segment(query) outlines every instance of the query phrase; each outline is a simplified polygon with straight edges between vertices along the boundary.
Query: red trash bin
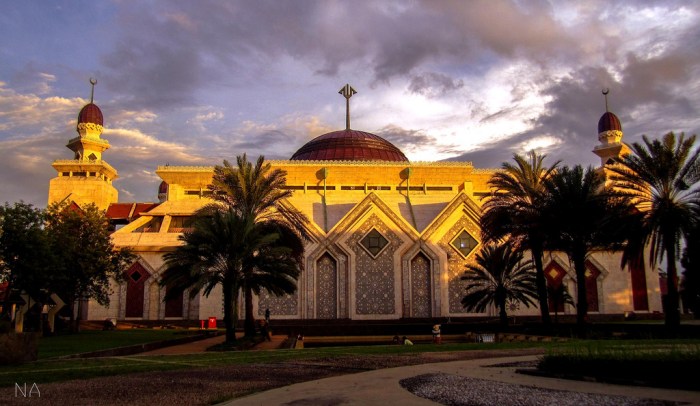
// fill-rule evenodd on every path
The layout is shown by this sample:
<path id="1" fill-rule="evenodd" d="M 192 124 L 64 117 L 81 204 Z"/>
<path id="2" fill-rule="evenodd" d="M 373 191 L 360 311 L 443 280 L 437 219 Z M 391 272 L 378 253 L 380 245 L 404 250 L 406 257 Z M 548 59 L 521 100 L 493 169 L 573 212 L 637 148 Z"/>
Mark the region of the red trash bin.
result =
<path id="1" fill-rule="evenodd" d="M 217 327 L 217 322 L 216 317 L 209 317 L 208 321 L 208 325 L 207 328 L 210 329 L 216 329 Z"/>

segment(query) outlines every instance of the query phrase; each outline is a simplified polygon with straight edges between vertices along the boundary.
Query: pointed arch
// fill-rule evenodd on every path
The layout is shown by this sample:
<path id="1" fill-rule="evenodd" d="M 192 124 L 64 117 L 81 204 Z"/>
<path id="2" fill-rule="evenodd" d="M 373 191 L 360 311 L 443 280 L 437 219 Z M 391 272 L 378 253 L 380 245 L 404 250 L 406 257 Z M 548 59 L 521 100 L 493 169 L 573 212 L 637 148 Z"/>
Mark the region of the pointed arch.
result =
<path id="1" fill-rule="evenodd" d="M 124 302 L 124 318 L 147 318 L 147 313 L 149 304 L 147 300 L 148 294 L 149 281 L 154 273 L 151 267 L 141 257 L 125 271 L 125 277 L 126 281 Z"/>
<path id="2" fill-rule="evenodd" d="M 403 317 L 436 317 L 441 315 L 440 309 L 442 282 L 440 276 L 440 260 L 438 254 L 427 244 L 422 240 L 418 240 L 404 252 L 402 254 L 402 287 Z M 415 299 L 419 297 L 423 299 L 429 298 L 429 308 L 426 310 L 416 311 L 416 304 Z M 424 293 L 416 291 L 421 284 L 429 289 Z M 420 256 L 427 262 L 423 263 L 416 262 L 416 259 Z M 426 278 L 425 282 L 420 282 L 414 278 Z"/>
<path id="3" fill-rule="evenodd" d="M 570 267 L 564 263 L 550 252 L 549 261 L 544 267 L 545 280 L 548 286 L 553 289 L 557 289 L 563 285 L 571 295 L 571 291 L 568 286 L 567 282 L 572 279 L 575 280 L 575 277 L 572 278 Z M 556 302 L 550 296 L 548 299 L 548 306 L 551 311 L 565 313 L 566 311 L 566 305 L 561 301 Z"/>
<path id="4" fill-rule="evenodd" d="M 586 293 L 588 304 L 588 312 L 603 312 L 604 301 L 602 300 L 603 294 L 603 281 L 606 277 L 608 272 L 604 267 L 593 258 L 589 257 L 585 262 L 586 270 Z"/>
<path id="5" fill-rule="evenodd" d="M 432 317 L 432 294 L 431 261 L 423 252 L 419 252 L 410 260 L 410 316 L 417 318 L 427 318 Z"/>
<path id="6" fill-rule="evenodd" d="M 338 298 L 339 294 L 338 287 L 338 262 L 330 253 L 326 252 L 316 261 L 315 268 L 315 275 L 316 287 L 315 285 L 316 318 L 321 319 L 334 319 L 338 317 Z"/>

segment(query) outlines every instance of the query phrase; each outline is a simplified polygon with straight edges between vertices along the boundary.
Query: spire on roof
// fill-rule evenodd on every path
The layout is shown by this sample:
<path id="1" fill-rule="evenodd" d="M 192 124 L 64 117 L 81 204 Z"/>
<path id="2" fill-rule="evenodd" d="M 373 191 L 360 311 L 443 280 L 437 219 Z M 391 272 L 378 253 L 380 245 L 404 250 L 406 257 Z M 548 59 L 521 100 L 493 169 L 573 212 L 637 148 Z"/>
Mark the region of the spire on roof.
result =
<path id="1" fill-rule="evenodd" d="M 609 93 L 609 88 L 604 88 L 602 91 L 603 96 L 604 94 L 605 102 L 606 112 L 609 112 L 608 102 L 608 98 L 607 96 Z"/>
<path id="2" fill-rule="evenodd" d="M 94 89 L 95 85 L 97 82 L 97 80 L 93 78 L 90 78 L 89 81 L 91 84 L 91 94 L 90 103 L 93 103 L 94 97 Z"/>
<path id="3" fill-rule="evenodd" d="M 339 94 L 343 95 L 346 99 L 346 130 L 350 130 L 350 116 L 349 99 L 356 93 L 357 93 L 355 89 L 354 89 L 348 84 L 345 85 L 345 86 L 340 89 Z"/>

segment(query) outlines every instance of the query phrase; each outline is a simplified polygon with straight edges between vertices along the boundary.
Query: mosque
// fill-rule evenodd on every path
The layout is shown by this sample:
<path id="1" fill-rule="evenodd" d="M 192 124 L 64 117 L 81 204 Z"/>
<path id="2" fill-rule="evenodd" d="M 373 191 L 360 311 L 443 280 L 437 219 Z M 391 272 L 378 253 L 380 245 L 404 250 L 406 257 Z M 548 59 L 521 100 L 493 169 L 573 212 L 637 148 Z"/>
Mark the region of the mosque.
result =
<path id="1" fill-rule="evenodd" d="M 286 186 L 294 194 L 286 203 L 306 214 L 312 239 L 306 243 L 303 269 L 294 294 L 278 297 L 264 293 L 254 299 L 255 313 L 262 318 L 267 308 L 275 319 L 327 319 L 380 320 L 498 315 L 495 308 L 485 313 L 467 313 L 460 303 L 466 289 L 459 277 L 481 247 L 479 223 L 482 201 L 491 194 L 487 182 L 497 170 L 476 168 L 469 162 L 410 162 L 398 147 L 374 134 L 350 128 L 349 99 L 356 91 L 347 85 L 340 91 L 348 106 L 345 129 L 322 134 L 303 145 L 287 160 L 268 160 L 272 167 L 287 171 Z M 113 183 L 119 173 L 102 158 L 110 143 L 102 137 L 103 113 L 92 99 L 78 114 L 77 137 L 70 139 L 67 146 L 74 154 L 73 159 L 54 161 L 57 176 L 50 181 L 48 202 L 69 201 L 80 204 L 93 203 L 105 211 L 116 230 L 111 236 L 116 247 L 130 247 L 138 258 L 125 272 L 125 282 L 112 282 L 110 304 L 107 308 L 91 301 L 84 308 L 83 320 L 201 320 L 224 315 L 220 288 L 206 297 L 200 293 L 191 299 L 187 291 L 179 298 L 163 301 L 168 288 L 158 285 L 164 269 L 163 255 L 180 244 L 179 238 L 187 229 L 189 219 L 197 209 L 211 202 L 207 185 L 212 181 L 213 167 L 159 165 L 155 172 L 162 180 L 158 192 L 158 203 L 121 203 Z M 640 313 L 661 311 L 659 275 L 651 270 L 620 268 L 620 253 L 594 253 L 586 263 L 589 314 L 618 314 L 630 311 Z M 598 123 L 598 144 L 593 151 L 604 163 L 626 151 L 620 120 L 607 110 Z M 565 285 L 574 296 L 576 280 L 573 266 L 564 253 L 545 253 L 545 272 L 548 284 L 554 287 Z M 514 315 L 538 315 L 538 309 L 514 306 L 508 312 Z M 555 311 L 575 315 L 574 307 L 561 305 Z"/>

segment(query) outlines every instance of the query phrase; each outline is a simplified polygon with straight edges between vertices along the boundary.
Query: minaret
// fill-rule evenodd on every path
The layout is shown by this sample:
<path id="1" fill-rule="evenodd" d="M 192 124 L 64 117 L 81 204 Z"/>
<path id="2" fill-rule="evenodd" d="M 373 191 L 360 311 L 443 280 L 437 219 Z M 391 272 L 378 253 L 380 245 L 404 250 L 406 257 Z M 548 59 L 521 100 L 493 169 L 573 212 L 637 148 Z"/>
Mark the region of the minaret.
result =
<path id="1" fill-rule="evenodd" d="M 601 117 L 598 124 L 598 137 L 600 144 L 596 146 L 592 152 L 601 157 L 601 167 L 603 167 L 613 159 L 626 154 L 630 152 L 629 148 L 622 142 L 623 134 L 622 127 L 619 118 L 613 113 L 609 111 L 607 94 L 609 94 L 609 89 L 605 88 L 602 92 L 605 98 L 606 111 Z"/>
<path id="2" fill-rule="evenodd" d="M 74 202 L 80 205 L 93 203 L 99 208 L 105 210 L 112 203 L 117 202 L 118 194 L 112 183 L 117 177 L 117 171 L 106 162 L 102 160 L 102 153 L 110 147 L 108 141 L 101 138 L 103 127 L 103 115 L 100 109 L 94 102 L 94 87 L 97 82 L 91 78 L 90 82 L 92 87 L 90 102 L 83 107 L 79 113 L 76 129 L 79 136 L 69 140 L 67 146 L 74 154 L 74 160 L 56 160 L 52 165 L 59 174 L 50 181 L 48 204 L 63 202 Z"/>

